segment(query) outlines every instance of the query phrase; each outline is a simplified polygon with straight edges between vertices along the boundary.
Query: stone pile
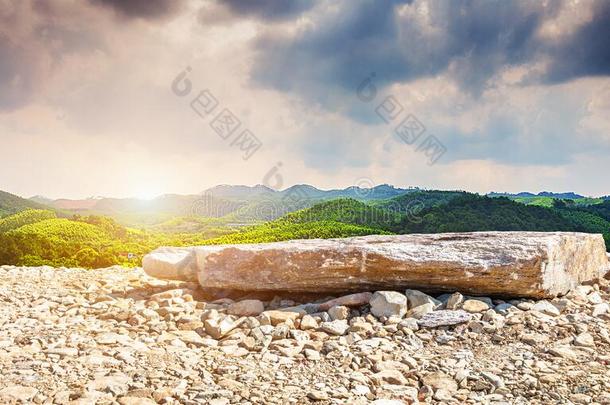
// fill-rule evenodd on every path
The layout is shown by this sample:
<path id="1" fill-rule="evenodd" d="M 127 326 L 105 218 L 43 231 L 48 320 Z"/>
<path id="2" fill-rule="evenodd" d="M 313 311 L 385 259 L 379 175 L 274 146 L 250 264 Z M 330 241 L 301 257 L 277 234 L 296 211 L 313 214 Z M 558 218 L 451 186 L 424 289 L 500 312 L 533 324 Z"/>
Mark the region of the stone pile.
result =
<path id="1" fill-rule="evenodd" d="M 91 271 L 79 269 L 25 268 L 2 266 L 0 272 L 0 403 L 73 404 L 297 404 L 308 403 L 335 404 L 484 403 L 489 404 L 610 403 L 610 285 L 603 277 L 595 284 L 577 287 L 564 297 L 544 300 L 475 297 L 455 292 L 431 296 L 416 290 L 378 291 L 324 297 L 312 302 L 297 302 L 280 296 L 265 301 L 244 293 L 242 298 L 202 301 L 198 283 L 160 280 L 149 277 L 140 269 L 113 268 Z"/>

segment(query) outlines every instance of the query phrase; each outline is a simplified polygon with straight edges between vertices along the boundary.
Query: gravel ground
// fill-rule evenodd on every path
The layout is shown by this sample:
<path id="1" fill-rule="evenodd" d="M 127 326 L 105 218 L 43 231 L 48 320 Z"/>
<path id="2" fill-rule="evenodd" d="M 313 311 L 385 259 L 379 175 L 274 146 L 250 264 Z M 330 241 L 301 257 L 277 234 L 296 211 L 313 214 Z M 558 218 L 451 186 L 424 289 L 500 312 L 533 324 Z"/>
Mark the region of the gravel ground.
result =
<path id="1" fill-rule="evenodd" d="M 333 404 L 472 403 L 495 404 L 610 404 L 610 288 L 606 279 L 594 285 L 579 287 L 567 296 L 549 301 L 473 299 L 456 294 L 433 298 L 417 292 L 377 293 L 365 296 L 367 303 L 336 305 L 326 311 L 313 313 L 309 304 L 277 298 L 268 301 L 223 299 L 206 303 L 196 285 L 152 279 L 138 269 L 112 268 L 88 271 L 83 269 L 23 268 L 2 265 L 0 271 L 0 403 L 98 404 L 295 404 L 308 403 Z M 450 326 L 431 327 L 441 314 Z"/>

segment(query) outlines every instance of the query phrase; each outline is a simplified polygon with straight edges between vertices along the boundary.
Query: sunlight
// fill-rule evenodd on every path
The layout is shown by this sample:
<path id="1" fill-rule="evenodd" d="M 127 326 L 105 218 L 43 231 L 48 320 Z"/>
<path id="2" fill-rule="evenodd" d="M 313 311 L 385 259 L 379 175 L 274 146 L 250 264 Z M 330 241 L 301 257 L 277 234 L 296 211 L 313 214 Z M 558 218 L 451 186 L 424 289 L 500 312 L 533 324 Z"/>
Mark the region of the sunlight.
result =
<path id="1" fill-rule="evenodd" d="M 156 187 L 148 185 L 144 186 L 142 186 L 136 189 L 136 192 L 134 193 L 134 197 L 138 199 L 147 200 L 152 200 L 162 194 L 162 191 L 161 191 Z"/>

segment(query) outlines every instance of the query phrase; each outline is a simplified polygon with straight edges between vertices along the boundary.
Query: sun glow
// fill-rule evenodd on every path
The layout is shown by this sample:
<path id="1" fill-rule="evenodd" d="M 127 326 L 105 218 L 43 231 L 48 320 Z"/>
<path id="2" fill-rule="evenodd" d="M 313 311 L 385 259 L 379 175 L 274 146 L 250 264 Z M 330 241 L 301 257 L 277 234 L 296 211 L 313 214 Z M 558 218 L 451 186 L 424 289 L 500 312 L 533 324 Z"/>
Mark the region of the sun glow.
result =
<path id="1" fill-rule="evenodd" d="M 147 200 L 151 200 L 157 197 L 163 193 L 157 188 L 155 187 L 139 187 L 141 188 L 137 188 L 134 194 L 134 197 L 138 199 Z"/>

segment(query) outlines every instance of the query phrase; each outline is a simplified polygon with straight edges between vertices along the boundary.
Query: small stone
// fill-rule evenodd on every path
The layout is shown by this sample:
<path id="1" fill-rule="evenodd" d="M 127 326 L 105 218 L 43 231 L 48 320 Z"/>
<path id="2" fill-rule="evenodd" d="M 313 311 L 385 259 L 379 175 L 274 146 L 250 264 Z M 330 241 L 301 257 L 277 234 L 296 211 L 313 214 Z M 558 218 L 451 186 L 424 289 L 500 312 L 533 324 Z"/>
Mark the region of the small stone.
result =
<path id="1" fill-rule="evenodd" d="M 332 335 L 344 335 L 347 331 L 349 327 L 347 321 L 343 320 L 337 320 L 329 322 L 323 322 L 320 326 L 321 330 Z"/>
<path id="2" fill-rule="evenodd" d="M 409 289 L 405 291 L 405 295 L 407 298 L 408 304 L 408 308 L 411 309 L 418 307 L 425 304 L 432 304 L 434 310 L 438 308 L 442 305 L 442 302 L 418 290 Z"/>
<path id="3" fill-rule="evenodd" d="M 505 316 L 509 314 L 511 310 L 511 309 L 515 311 L 516 311 L 516 307 L 513 305 L 509 303 L 503 303 L 496 305 L 494 308 L 495 311 L 500 314 Z"/>
<path id="4" fill-rule="evenodd" d="M 271 322 L 271 325 L 275 326 L 281 323 L 284 323 L 289 320 L 293 321 L 300 318 L 301 314 L 298 312 L 287 311 L 277 310 L 270 310 L 264 311 L 261 315 L 269 318 Z"/>
<path id="5" fill-rule="evenodd" d="M 393 385 L 405 385 L 407 381 L 403 375 L 399 370 L 391 369 L 387 369 L 378 372 L 371 377 L 375 379 L 381 383 L 385 382 L 385 383 Z"/>
<path id="6" fill-rule="evenodd" d="M 458 324 L 468 322 L 472 319 L 472 315 L 466 311 L 460 310 L 440 310 L 425 314 L 418 322 L 419 327 L 432 328 L 442 326 L 449 326 Z"/>
<path id="7" fill-rule="evenodd" d="M 504 387 L 504 382 L 502 378 L 494 374 L 489 372 L 484 371 L 480 373 L 484 378 L 494 385 L 495 388 L 500 388 Z"/>
<path id="8" fill-rule="evenodd" d="M 317 361 L 321 359 L 319 352 L 316 351 L 311 349 L 304 349 L 304 353 L 306 358 L 311 361 Z"/>
<path id="9" fill-rule="evenodd" d="M 461 293 L 457 292 L 456 292 L 452 294 L 451 294 L 447 300 L 446 305 L 446 309 L 450 310 L 454 310 L 458 309 L 460 305 L 464 302 L 464 297 Z"/>
<path id="10" fill-rule="evenodd" d="M 313 317 L 310 315 L 304 315 L 300 323 L 300 328 L 303 330 L 317 329 L 319 325 L 318 326 L 318 321 Z"/>
<path id="11" fill-rule="evenodd" d="M 328 396 L 325 392 L 318 390 L 312 390 L 307 393 L 307 397 L 312 400 L 315 401 L 321 401 L 328 400 Z"/>
<path id="12" fill-rule="evenodd" d="M 425 315 L 429 313 L 434 311 L 435 305 L 434 303 L 426 303 L 418 306 L 412 309 L 407 312 L 407 317 L 416 319 L 420 319 L 421 318 Z"/>
<path id="13" fill-rule="evenodd" d="M 450 393 L 454 393 L 458 390 L 458 386 L 454 379 L 442 372 L 436 372 L 425 375 L 422 380 L 423 384 L 431 387 L 436 390 L 443 389 Z"/>
<path id="14" fill-rule="evenodd" d="M 7 401 L 4 403 L 10 403 L 13 401 L 20 401 L 23 403 L 28 403 L 38 392 L 37 388 L 23 386 L 19 385 L 12 385 L 14 386 L 9 386 L 0 390 L 0 400 Z"/>
<path id="15" fill-rule="evenodd" d="M 560 315 L 560 311 L 553 304 L 548 301 L 544 300 L 541 300 L 534 304 L 531 310 L 540 312 L 546 315 L 553 316 L 553 317 L 558 316 Z"/>
<path id="16" fill-rule="evenodd" d="M 600 294 L 596 291 L 595 291 L 591 293 L 587 296 L 587 298 L 588 302 L 595 305 L 603 303 L 603 299 Z"/>
<path id="17" fill-rule="evenodd" d="M 349 308 L 345 306 L 332 306 L 328 311 L 329 317 L 330 315 L 331 320 L 344 320 L 348 319 L 350 312 Z"/>
<path id="18" fill-rule="evenodd" d="M 121 405 L 155 405 L 158 403 L 150 398 L 129 396 L 125 396 L 118 399 L 118 403 Z"/>
<path id="19" fill-rule="evenodd" d="M 413 318 L 405 318 L 399 323 L 399 327 L 408 329 L 414 331 L 420 330 L 419 329 L 418 320 L 417 320 Z M 425 317 L 427 314 L 423 316 Z"/>
<path id="20" fill-rule="evenodd" d="M 593 347 L 595 346 L 595 342 L 593 336 L 589 333 L 585 332 L 576 336 L 574 340 L 574 345 L 584 347 Z"/>
<path id="21" fill-rule="evenodd" d="M 462 309 L 470 313 L 478 313 L 486 311 L 491 308 L 490 307 L 487 303 L 477 299 L 469 299 L 465 301 L 464 301 L 462 305 Z"/>
<path id="22" fill-rule="evenodd" d="M 592 313 L 593 318 L 594 317 L 599 317 L 609 312 L 610 312 L 610 305 L 607 303 L 602 303 L 594 305 Z"/>
<path id="23" fill-rule="evenodd" d="M 372 314 L 377 317 L 387 317 L 394 316 L 403 317 L 407 311 L 407 297 L 400 293 L 393 291 L 376 291 L 370 301 L 371 311 Z"/>
<path id="24" fill-rule="evenodd" d="M 264 311 L 264 304 L 260 300 L 252 299 L 244 300 L 232 304 L 228 306 L 227 313 L 229 314 L 239 316 L 257 316 Z"/>
<path id="25" fill-rule="evenodd" d="M 206 319 L 204 323 L 206 333 L 216 339 L 220 339 L 232 330 L 239 326 L 239 322 L 234 322 L 230 317 L 226 317 L 222 320 L 216 319 Z M 243 320 L 246 318 L 240 318 Z"/>
<path id="26" fill-rule="evenodd" d="M 567 346 L 563 346 L 559 345 L 560 346 L 556 346 L 549 348 L 549 353 L 557 357 L 567 358 L 570 359 L 577 359 L 578 357 L 578 353 L 574 351 L 574 350 Z"/>

